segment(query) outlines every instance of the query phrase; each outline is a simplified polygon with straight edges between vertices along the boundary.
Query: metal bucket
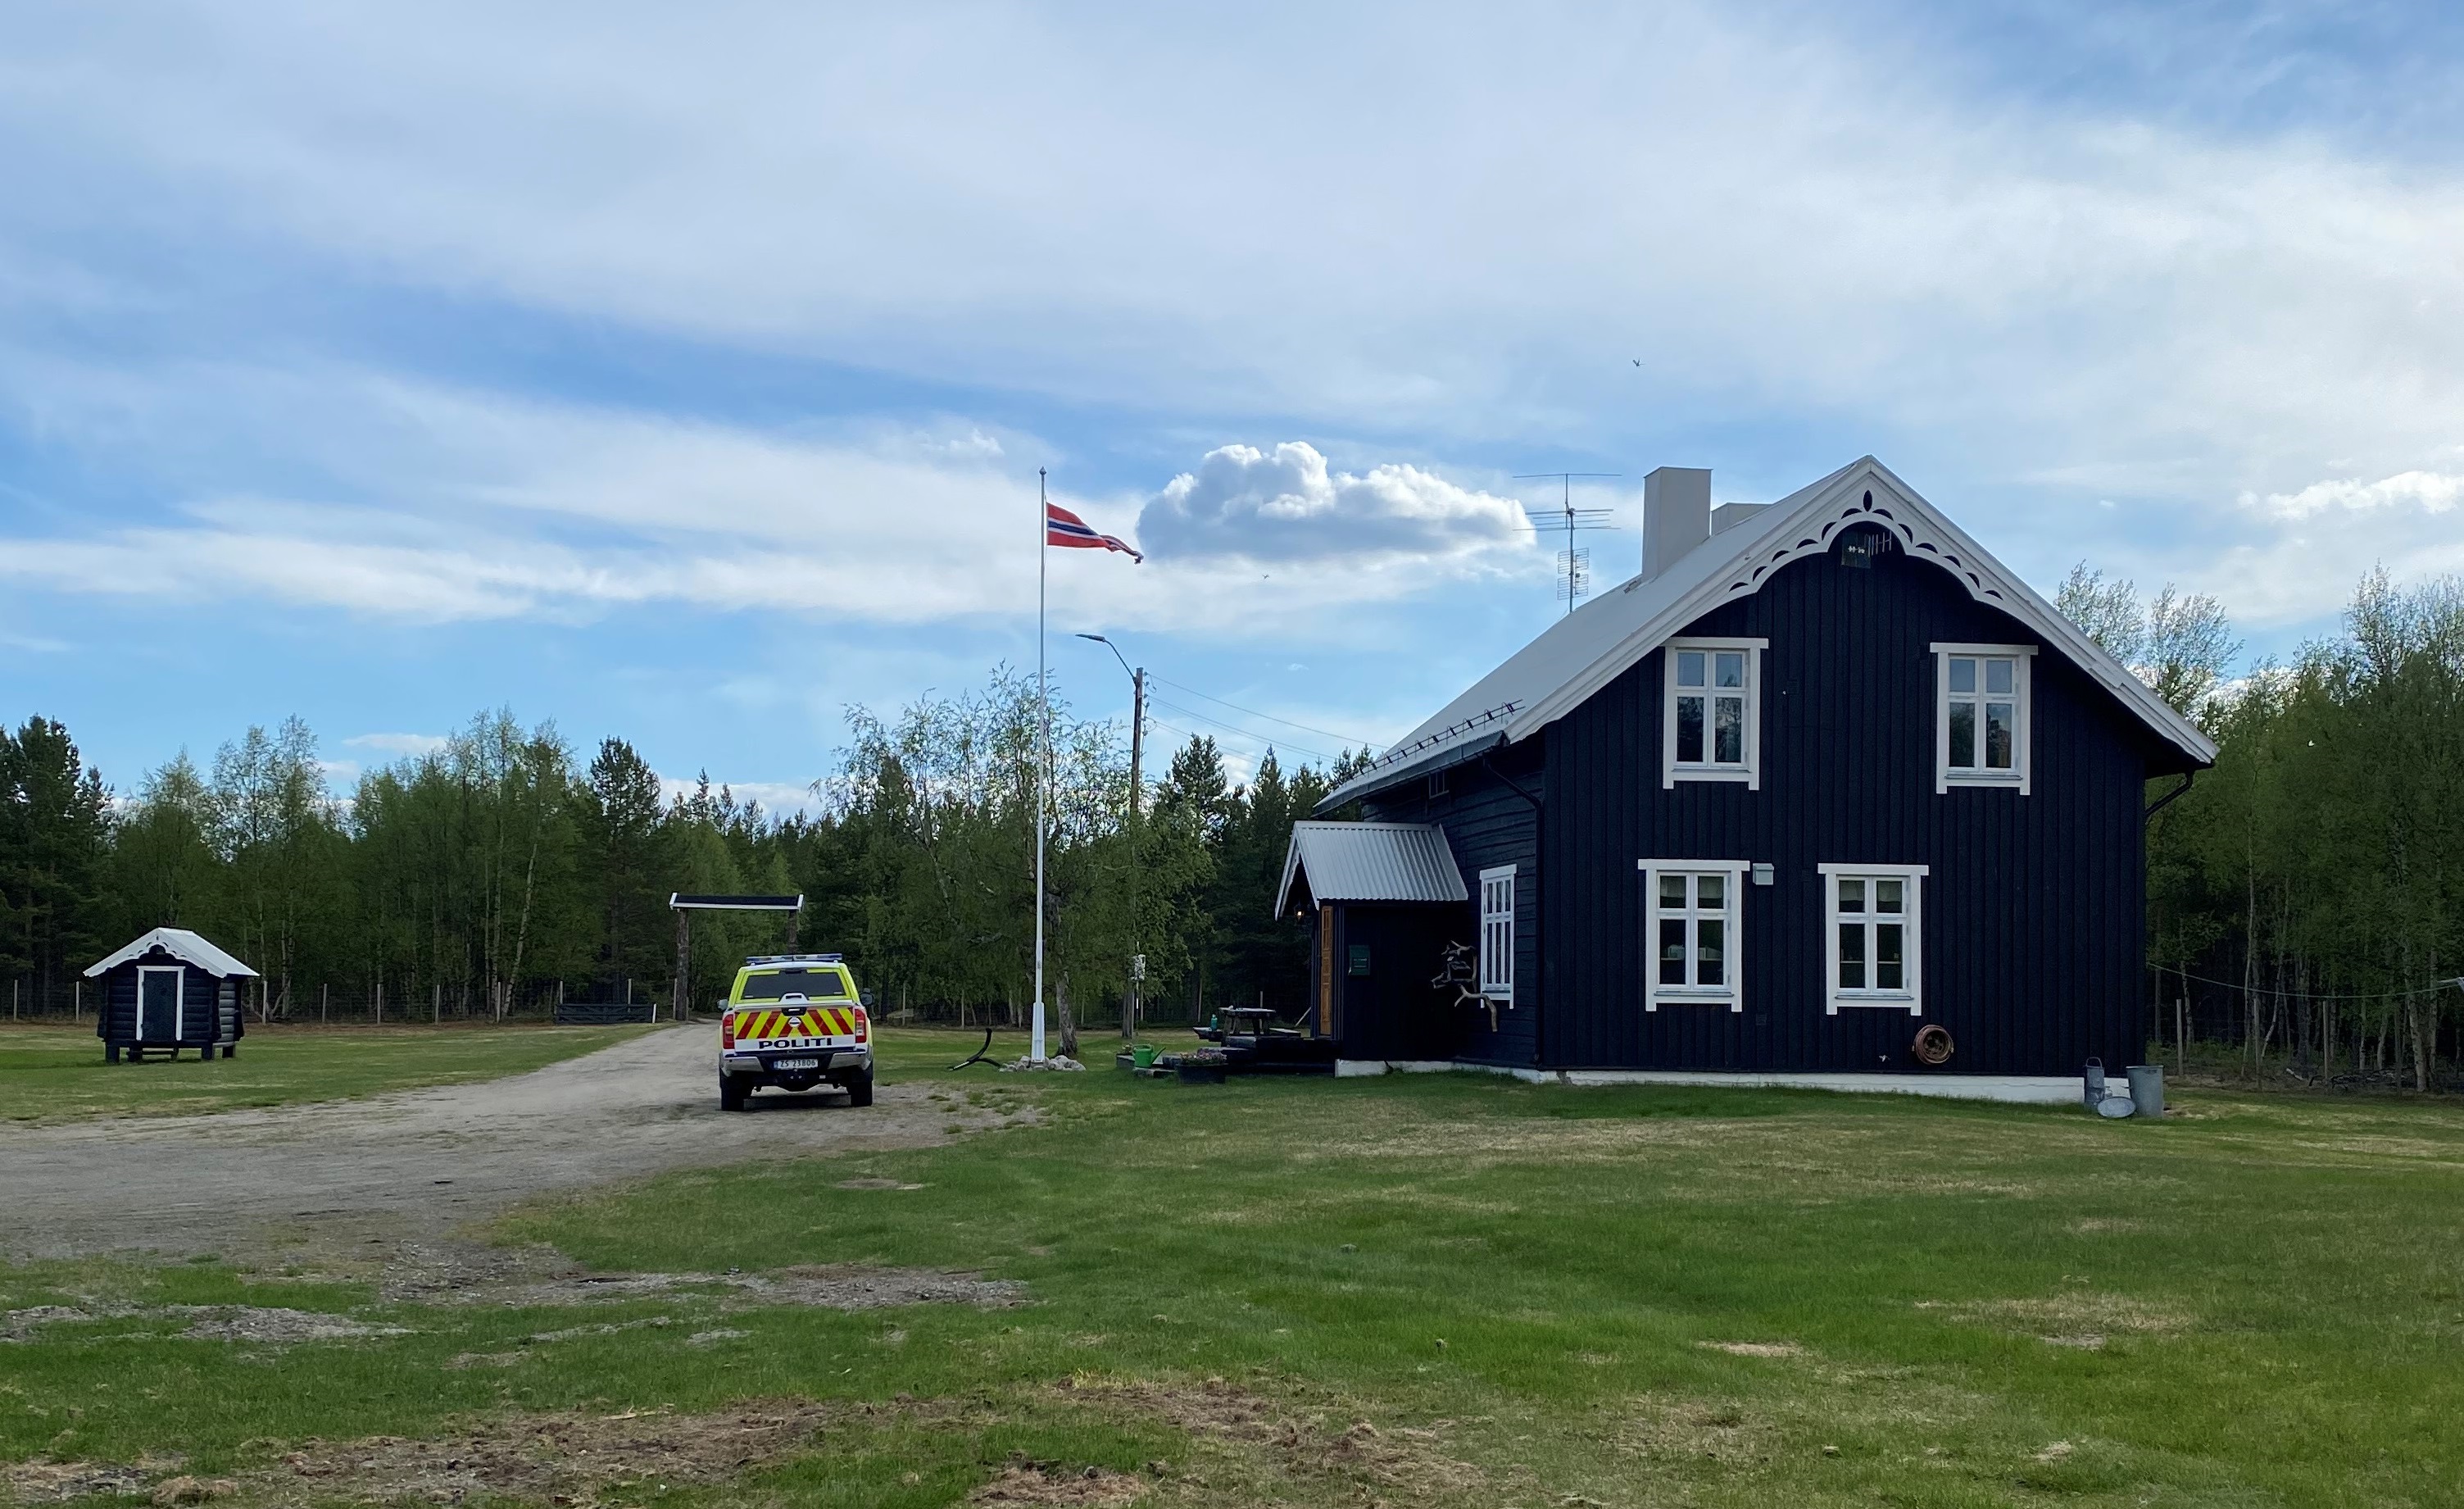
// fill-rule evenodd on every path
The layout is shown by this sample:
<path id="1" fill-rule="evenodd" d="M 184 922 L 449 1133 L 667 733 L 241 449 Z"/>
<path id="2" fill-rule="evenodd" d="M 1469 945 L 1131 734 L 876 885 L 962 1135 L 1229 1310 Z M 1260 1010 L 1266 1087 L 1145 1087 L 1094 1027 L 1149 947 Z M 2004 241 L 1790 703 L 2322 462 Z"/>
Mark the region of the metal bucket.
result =
<path id="1" fill-rule="evenodd" d="M 2099 1058 L 2092 1057 L 2086 1060 L 2083 1072 L 2083 1106 L 2094 1111 L 2105 1097 L 2107 1085 L 2105 1072 Z"/>
<path id="2" fill-rule="evenodd" d="M 2139 1117 L 2162 1118 L 2165 1114 L 2164 1071 L 2161 1065 L 2127 1066 L 2126 1075 L 2135 1115 Z"/>

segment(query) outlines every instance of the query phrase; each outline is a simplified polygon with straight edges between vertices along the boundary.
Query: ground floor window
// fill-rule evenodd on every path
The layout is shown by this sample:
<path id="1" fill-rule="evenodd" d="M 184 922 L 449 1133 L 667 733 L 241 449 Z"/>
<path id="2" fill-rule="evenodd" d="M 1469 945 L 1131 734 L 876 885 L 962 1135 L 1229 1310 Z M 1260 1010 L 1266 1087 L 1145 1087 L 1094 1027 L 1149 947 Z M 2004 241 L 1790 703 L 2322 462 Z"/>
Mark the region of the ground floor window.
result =
<path id="1" fill-rule="evenodd" d="M 1512 1000 L 1515 902 L 1515 869 L 1511 865 L 1483 870 L 1480 875 L 1479 976 L 1482 993 L 1496 999 Z"/>
<path id="2" fill-rule="evenodd" d="M 1742 1012 L 1742 888 L 1748 865 L 1740 861 L 1671 859 L 1639 860 L 1646 902 L 1645 934 L 1647 964 L 1645 1009 L 1655 1012 L 1664 1004 L 1708 1004 Z"/>
<path id="3" fill-rule="evenodd" d="M 1898 1009 L 1922 1015 L 1921 985 L 1922 883 L 1927 872 L 1925 866 L 1821 865 L 1826 894 L 1826 1010 L 1835 1015 L 1842 1007 Z"/>

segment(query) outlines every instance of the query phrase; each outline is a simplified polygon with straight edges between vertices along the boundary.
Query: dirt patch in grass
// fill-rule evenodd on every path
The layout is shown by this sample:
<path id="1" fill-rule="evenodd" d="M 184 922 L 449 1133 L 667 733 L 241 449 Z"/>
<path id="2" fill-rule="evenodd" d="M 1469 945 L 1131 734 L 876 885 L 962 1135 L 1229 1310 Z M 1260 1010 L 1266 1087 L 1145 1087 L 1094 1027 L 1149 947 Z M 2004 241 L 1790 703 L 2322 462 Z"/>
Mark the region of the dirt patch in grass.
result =
<path id="1" fill-rule="evenodd" d="M 454 1435 L 424 1441 L 380 1436 L 347 1443 L 308 1442 L 275 1467 L 249 1474 L 242 1481 L 252 1495 L 289 1504 L 337 1499 L 456 1503 L 500 1497 L 587 1506 L 608 1489 L 634 1484 L 686 1484 L 717 1482 L 799 1449 L 833 1417 L 833 1409 L 803 1401 L 763 1401 L 715 1413 L 650 1412 L 527 1414 L 487 1422 Z"/>
<path id="2" fill-rule="evenodd" d="M 1763 1358 L 1788 1358 L 1801 1356 L 1804 1348 L 1793 1343 L 1782 1342 L 1774 1343 L 1701 1341 L 1696 1343 L 1698 1347 L 1724 1352 L 1731 1355 Z"/>
<path id="3" fill-rule="evenodd" d="M 1647 1395 L 1632 1402 L 1627 1417 L 1615 1431 L 1613 1442 L 1620 1452 L 1648 1459 L 1711 1461 L 1727 1467 L 1769 1461 L 1778 1449 L 1781 1434 L 1773 1426 L 1729 1402 L 1660 1398 Z"/>
<path id="4" fill-rule="evenodd" d="M 100 1301 L 74 1306 L 47 1305 L 13 1311 L 0 1319 L 0 1340 L 25 1342 L 41 1326 L 121 1319 L 187 1319 L 190 1323 L 179 1335 L 189 1340 L 231 1342 L 278 1346 L 313 1342 L 355 1340 L 408 1334 L 406 1328 L 359 1320 L 347 1316 L 285 1308 L 238 1305 L 181 1305 L 143 1306 Z"/>
<path id="5" fill-rule="evenodd" d="M 2189 1329 L 2194 1321 L 2190 1316 L 2125 1296 L 2097 1292 L 1958 1302 L 1918 1301 L 1916 1308 L 1945 1311 L 1957 1320 L 2033 1335 L 2049 1344 L 2084 1349 L 2100 1349 L 2111 1334 L 2167 1335 Z"/>
<path id="6" fill-rule="evenodd" d="M 860 1310 L 926 1303 L 960 1303 L 985 1308 L 1010 1308 L 1027 1302 L 1026 1287 L 1017 1280 L 990 1279 L 974 1273 L 848 1264 L 787 1268 L 761 1273 L 579 1275 L 539 1282 L 474 1287 L 452 1296 L 461 1302 L 527 1306 L 558 1306 L 627 1301 L 655 1297 L 708 1298 L 730 1309 L 769 1305 Z"/>
<path id="7" fill-rule="evenodd" d="M 874 1190 L 912 1191 L 925 1188 L 925 1185 L 918 1183 L 909 1183 L 882 1177 L 866 1176 L 838 1181 L 834 1187 L 850 1190 Z"/>
<path id="8" fill-rule="evenodd" d="M 1039 1463 L 1015 1457 L 990 1481 L 971 1492 L 966 1501 L 972 1504 L 1032 1506 L 1069 1506 L 1073 1509 L 1104 1509 L 1132 1503 L 1147 1492 L 1150 1484 L 1137 1475 L 1117 1473 L 1092 1464 L 1073 1471 L 1055 1463 Z"/>
<path id="9" fill-rule="evenodd" d="M 1497 1501 L 1484 1470 L 1445 1454 L 1441 1425 L 1381 1431 L 1364 1418 L 1335 1426 L 1324 1412 L 1303 1412 L 1215 1377 L 1199 1384 L 1102 1380 L 1070 1380 L 1065 1396 L 1076 1402 L 1158 1421 L 1206 1442 L 1231 1446 L 1273 1476 L 1288 1478 L 1349 1480 L 1361 1495 L 1383 1491 L 1414 1504 Z"/>
<path id="10" fill-rule="evenodd" d="M 145 1494 L 148 1481 L 182 1465 L 182 1457 L 142 1458 L 136 1464 L 100 1464 L 89 1461 L 55 1462 L 40 1459 L 0 1466 L 0 1482 L 15 1504 L 31 1505 L 65 1502 L 93 1495 L 136 1496 Z"/>
<path id="11" fill-rule="evenodd" d="M 345 1316 L 289 1309 L 233 1305 L 230 1306 L 171 1306 L 169 1311 L 192 1313 L 196 1318 L 181 1335 L 188 1339 L 225 1341 L 281 1345 L 302 1343 L 403 1335 L 409 1333 L 403 1327 L 361 1321 Z"/>

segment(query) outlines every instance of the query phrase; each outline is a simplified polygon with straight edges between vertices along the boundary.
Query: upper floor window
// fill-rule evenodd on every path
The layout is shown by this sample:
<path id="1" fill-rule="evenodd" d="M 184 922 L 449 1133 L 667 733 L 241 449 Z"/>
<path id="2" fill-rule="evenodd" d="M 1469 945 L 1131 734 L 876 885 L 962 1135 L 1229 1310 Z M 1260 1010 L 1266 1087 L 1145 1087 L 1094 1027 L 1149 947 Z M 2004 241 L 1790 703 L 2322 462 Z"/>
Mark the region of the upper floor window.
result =
<path id="1" fill-rule="evenodd" d="M 1921 973 L 1922 883 L 1928 870 L 1925 866 L 1819 865 L 1826 890 L 1826 1010 L 1836 1015 L 1842 1007 L 1880 1007 L 1922 1014 Z"/>
<path id="2" fill-rule="evenodd" d="M 1679 780 L 1738 781 L 1758 789 L 1760 657 L 1768 640 L 1683 638 L 1670 640 L 1664 649 L 1666 683 L 1663 739 L 1663 788 L 1672 787 Z"/>
<path id="3" fill-rule="evenodd" d="M 1511 1001 L 1513 987 L 1515 905 L 1515 870 L 1512 865 L 1483 870 L 1480 874 L 1479 981 L 1483 995 Z"/>
<path id="4" fill-rule="evenodd" d="M 1742 884 L 1750 866 L 1742 861 L 1647 859 L 1639 861 L 1647 903 L 1646 935 L 1650 962 L 1645 992 L 1645 1010 L 1656 1011 L 1663 1004 L 1708 1004 L 1742 1012 Z"/>
<path id="5" fill-rule="evenodd" d="M 2035 647 L 1937 643 L 1931 647 L 1938 658 L 1937 791 L 1954 786 L 2004 786 L 2027 794 L 2030 784 L 2030 673 Z"/>

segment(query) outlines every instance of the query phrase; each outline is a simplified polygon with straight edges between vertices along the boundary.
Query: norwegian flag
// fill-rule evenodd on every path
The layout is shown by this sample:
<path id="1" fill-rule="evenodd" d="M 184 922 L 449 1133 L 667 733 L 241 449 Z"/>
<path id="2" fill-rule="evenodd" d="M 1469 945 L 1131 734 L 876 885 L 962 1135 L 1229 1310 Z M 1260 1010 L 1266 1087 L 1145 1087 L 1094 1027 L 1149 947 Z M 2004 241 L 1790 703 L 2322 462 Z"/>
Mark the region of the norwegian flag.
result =
<path id="1" fill-rule="evenodd" d="M 1098 532 L 1070 511 L 1046 501 L 1045 544 L 1048 546 L 1079 548 L 1101 548 L 1132 555 L 1133 562 L 1143 563 L 1142 553 L 1119 538 Z"/>

